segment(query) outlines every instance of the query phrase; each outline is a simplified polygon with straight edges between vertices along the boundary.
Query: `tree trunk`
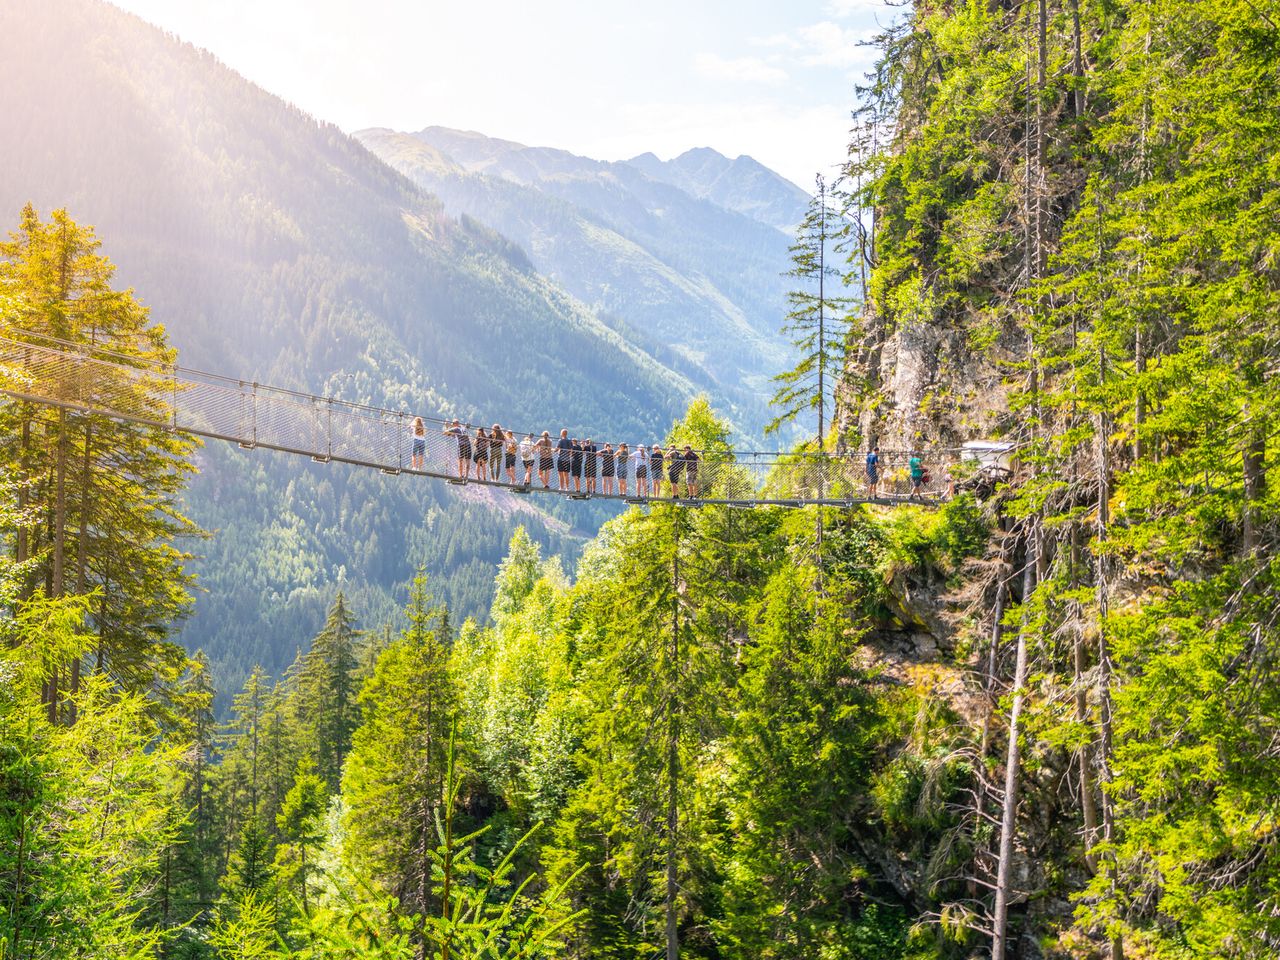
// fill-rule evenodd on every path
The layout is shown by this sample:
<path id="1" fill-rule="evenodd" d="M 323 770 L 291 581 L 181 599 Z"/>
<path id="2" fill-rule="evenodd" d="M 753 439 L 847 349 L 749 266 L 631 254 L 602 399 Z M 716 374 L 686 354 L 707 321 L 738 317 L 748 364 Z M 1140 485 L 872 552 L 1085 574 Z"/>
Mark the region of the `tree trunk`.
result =
<path id="1" fill-rule="evenodd" d="M 1257 505 L 1266 493 L 1265 461 L 1267 437 L 1261 425 L 1254 423 L 1251 427 L 1251 437 L 1243 455 L 1244 505 L 1243 514 L 1243 550 L 1246 555 L 1254 554 L 1261 545 L 1261 535 L 1259 530 Z"/>
<path id="2" fill-rule="evenodd" d="M 672 566 L 672 629 L 669 655 L 666 760 L 668 787 L 666 819 L 665 906 L 665 926 L 666 960 L 679 960 L 679 938 L 676 907 L 677 871 L 678 816 L 679 738 L 678 685 L 680 646 L 680 601 L 679 596 L 680 574 L 679 554 L 680 544 L 680 523 L 677 511 L 675 519 L 675 533 Z"/>
<path id="3" fill-rule="evenodd" d="M 1008 909 L 1011 892 L 1011 872 L 1019 786 L 1020 749 L 1019 736 L 1027 669 L 1027 641 L 1029 618 L 1025 608 L 1030 601 L 1035 584 L 1036 552 L 1034 531 L 1029 531 L 1027 538 L 1027 554 L 1024 562 L 1022 602 L 1024 609 L 1018 634 L 1012 705 L 1009 724 L 1002 820 L 993 922 L 992 960 L 1002 960 L 1006 957 Z"/>

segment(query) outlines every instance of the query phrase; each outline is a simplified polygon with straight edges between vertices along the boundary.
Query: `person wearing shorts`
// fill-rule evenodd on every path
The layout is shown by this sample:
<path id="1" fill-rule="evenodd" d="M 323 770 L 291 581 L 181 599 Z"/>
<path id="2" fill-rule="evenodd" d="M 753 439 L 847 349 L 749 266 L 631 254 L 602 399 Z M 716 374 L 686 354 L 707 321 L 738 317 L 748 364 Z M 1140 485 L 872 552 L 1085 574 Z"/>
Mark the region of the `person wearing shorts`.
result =
<path id="1" fill-rule="evenodd" d="M 648 484 L 648 455 L 644 444 L 639 444 L 632 456 L 635 466 L 636 492 L 638 497 L 647 498 L 649 493 Z"/>
<path id="2" fill-rule="evenodd" d="M 619 444 L 616 453 L 616 470 L 620 495 L 627 496 L 627 490 L 630 459 L 630 452 L 627 444 L 624 442 Z"/>
<path id="3" fill-rule="evenodd" d="M 543 431 L 535 446 L 538 456 L 538 462 L 539 478 L 544 489 L 548 489 L 550 476 L 553 465 L 553 446 L 548 431 Z"/>
<path id="4" fill-rule="evenodd" d="M 447 435 L 455 437 L 457 446 L 458 468 L 458 476 L 463 479 L 468 479 L 470 474 L 472 450 L 470 440 L 466 432 L 462 427 L 459 420 L 455 418 L 443 431 Z"/>
<path id="5" fill-rule="evenodd" d="M 679 451 L 673 451 L 668 458 L 668 478 L 671 488 L 671 495 L 672 499 L 679 499 L 679 484 L 684 468 L 684 459 Z"/>
<path id="6" fill-rule="evenodd" d="M 918 451 L 912 454 L 909 461 L 909 471 L 912 488 L 910 498 L 916 498 L 923 499 L 921 495 L 924 483 L 925 473 L 922 459 Z"/>
<path id="7" fill-rule="evenodd" d="M 490 440 L 485 427 L 478 427 L 475 438 L 473 458 L 475 465 L 476 480 L 486 480 L 487 465 L 490 451 Z"/>
<path id="8" fill-rule="evenodd" d="M 583 444 L 584 464 L 584 477 L 587 493 L 595 493 L 597 480 L 597 458 L 598 449 L 590 437 Z"/>
<path id="9" fill-rule="evenodd" d="M 611 443 L 606 442 L 600 454 L 602 492 L 606 495 L 612 495 L 614 491 L 615 459 L 615 454 Z"/>
<path id="10" fill-rule="evenodd" d="M 425 464 L 426 438 L 425 424 L 421 416 L 414 418 L 413 427 L 412 454 L 412 468 L 416 470 L 422 470 Z"/>
<path id="11" fill-rule="evenodd" d="M 655 442 L 652 448 L 649 459 L 649 472 L 652 488 L 652 497 L 661 498 L 661 489 L 664 476 L 664 456 L 661 446 Z"/>
<path id="12" fill-rule="evenodd" d="M 572 443 L 571 470 L 575 493 L 580 493 L 582 489 L 583 465 L 583 445 L 580 439 L 575 438 Z"/>
<path id="13" fill-rule="evenodd" d="M 532 434 L 526 434 L 525 438 L 519 443 L 519 452 L 524 472 L 522 485 L 526 487 L 530 486 L 535 462 L 535 443 Z"/>
<path id="14" fill-rule="evenodd" d="M 509 431 L 505 434 L 504 449 L 504 466 L 508 482 L 513 485 L 516 485 L 515 470 L 516 457 L 518 446 L 514 432 Z"/>
<path id="15" fill-rule="evenodd" d="M 559 483 L 559 489 L 567 491 L 571 466 L 572 442 L 569 438 L 567 429 L 562 429 L 560 436 L 556 443 L 556 466 Z"/>
<path id="16" fill-rule="evenodd" d="M 700 459 L 690 446 L 685 445 L 682 458 L 684 466 L 686 493 L 688 499 L 696 498 L 698 494 L 698 474 Z"/>
<path id="17" fill-rule="evenodd" d="M 878 449 L 878 445 L 873 445 L 867 454 L 865 468 L 867 493 L 869 497 L 875 498 L 877 494 L 879 467 L 880 461 Z"/>

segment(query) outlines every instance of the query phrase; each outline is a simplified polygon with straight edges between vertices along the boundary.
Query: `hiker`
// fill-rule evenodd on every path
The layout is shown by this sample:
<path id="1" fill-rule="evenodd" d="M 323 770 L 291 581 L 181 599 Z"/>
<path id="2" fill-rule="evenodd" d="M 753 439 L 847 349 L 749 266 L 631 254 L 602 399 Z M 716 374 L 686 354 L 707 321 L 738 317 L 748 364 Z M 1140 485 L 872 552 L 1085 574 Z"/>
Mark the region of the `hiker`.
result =
<path id="1" fill-rule="evenodd" d="M 687 499 L 695 499 L 698 494 L 698 474 L 700 459 L 689 445 L 685 445 L 682 458 L 684 467 L 686 493 Z"/>
<path id="2" fill-rule="evenodd" d="M 535 453 L 534 454 L 535 443 L 532 434 L 526 434 L 525 438 L 519 443 L 519 453 L 524 471 L 522 486 L 530 487 L 533 470 Z"/>
<path id="3" fill-rule="evenodd" d="M 648 455 L 644 444 L 639 444 L 632 456 L 635 465 L 636 493 L 638 497 L 647 498 L 649 494 L 648 477 Z"/>
<path id="4" fill-rule="evenodd" d="M 508 482 L 512 485 L 516 485 L 515 470 L 516 458 L 518 446 L 514 431 L 509 431 L 505 434 L 504 453 L 504 467 Z"/>
<path id="5" fill-rule="evenodd" d="M 611 443 L 606 442 L 600 453 L 602 494 L 607 495 L 613 495 L 615 468 L 615 454 Z"/>
<path id="6" fill-rule="evenodd" d="M 661 489 L 664 476 L 664 455 L 661 446 L 655 442 L 652 448 L 649 458 L 649 472 L 652 489 L 652 497 L 661 498 Z"/>
<path id="7" fill-rule="evenodd" d="M 421 416 L 416 416 L 413 422 L 412 463 L 412 469 L 419 470 L 424 469 L 426 444 L 426 433 L 425 424 Z"/>
<path id="8" fill-rule="evenodd" d="M 551 439 L 548 431 L 543 431 L 535 445 L 538 455 L 538 468 L 540 481 L 544 489 L 549 489 L 549 481 L 553 463 L 553 448 Z"/>
<path id="9" fill-rule="evenodd" d="M 480 481 L 486 481 L 487 466 L 490 450 L 490 441 L 488 433 L 484 427 L 478 427 L 474 441 L 474 449 L 473 458 L 475 465 L 475 478 Z"/>
<path id="10" fill-rule="evenodd" d="M 583 445 L 584 465 L 586 492 L 592 494 L 596 492 L 597 466 L 597 456 L 598 450 L 592 439 L 588 438 Z"/>
<path id="11" fill-rule="evenodd" d="M 911 456 L 909 462 L 909 471 L 912 488 L 909 498 L 918 499 L 924 499 L 921 495 L 926 476 L 926 472 L 920 455 L 917 450 Z"/>
<path id="12" fill-rule="evenodd" d="M 866 487 L 868 496 L 874 499 L 877 495 L 880 459 L 877 445 L 873 445 L 866 455 L 865 473 L 866 477 Z"/>
<path id="13" fill-rule="evenodd" d="M 573 442 L 569 439 L 567 429 L 562 429 L 559 438 L 556 442 L 556 466 L 559 482 L 559 489 L 563 491 L 568 488 Z"/>
<path id="14" fill-rule="evenodd" d="M 630 456 L 630 452 L 627 444 L 624 442 L 619 444 L 616 453 L 616 470 L 620 495 L 627 497 L 627 488 Z"/>
<path id="15" fill-rule="evenodd" d="M 506 437 L 499 425 L 495 423 L 490 431 L 489 462 L 489 474 L 491 479 L 495 481 L 499 480 L 505 446 Z"/>
<path id="16" fill-rule="evenodd" d="M 671 499 L 679 499 L 679 485 L 684 468 L 684 459 L 679 450 L 673 450 L 668 458 L 668 478 L 671 489 Z"/>
<path id="17" fill-rule="evenodd" d="M 472 454 L 470 439 L 466 432 L 462 427 L 459 419 L 455 418 L 442 432 L 456 439 L 458 464 L 457 473 L 459 478 L 466 479 L 470 477 L 471 458 Z"/>
<path id="18" fill-rule="evenodd" d="M 571 467 L 571 473 L 573 478 L 574 492 L 578 493 L 582 492 L 583 465 L 583 442 L 575 437 L 572 442 Z"/>

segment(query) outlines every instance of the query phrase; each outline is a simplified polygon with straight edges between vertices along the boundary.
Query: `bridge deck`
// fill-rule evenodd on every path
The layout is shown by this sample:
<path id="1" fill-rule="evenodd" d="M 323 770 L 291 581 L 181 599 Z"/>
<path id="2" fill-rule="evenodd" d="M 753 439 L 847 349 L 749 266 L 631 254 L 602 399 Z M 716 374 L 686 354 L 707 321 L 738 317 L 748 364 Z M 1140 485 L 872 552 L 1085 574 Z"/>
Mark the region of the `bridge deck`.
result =
<path id="1" fill-rule="evenodd" d="M 506 489 L 519 494 L 534 493 L 586 498 L 572 489 L 560 490 L 554 461 L 546 488 L 539 479 L 536 454 L 530 484 L 524 484 L 524 464 L 517 454 L 513 478 L 501 463 L 495 478 L 482 464 L 470 463 L 471 478 L 459 477 L 457 437 L 444 434 L 445 420 L 422 416 L 426 429 L 421 460 L 413 455 L 415 415 L 218 376 L 178 366 L 147 365 L 107 351 L 43 338 L 19 339 L 0 336 L 0 392 L 12 398 L 161 427 L 202 437 L 237 443 L 242 449 L 262 448 L 382 471 Z M 683 505 L 776 506 L 936 503 L 946 495 L 948 467 L 959 460 L 960 451 L 929 449 L 924 457 L 930 477 L 912 501 L 906 454 L 881 451 L 880 481 L 874 494 L 869 490 L 862 455 L 701 452 L 695 497 L 672 497 L 669 475 L 662 478 L 661 495 L 637 496 L 635 463 L 628 464 L 628 492 L 601 493 L 601 479 L 590 498 Z M 474 454 L 474 426 L 468 426 Z"/>

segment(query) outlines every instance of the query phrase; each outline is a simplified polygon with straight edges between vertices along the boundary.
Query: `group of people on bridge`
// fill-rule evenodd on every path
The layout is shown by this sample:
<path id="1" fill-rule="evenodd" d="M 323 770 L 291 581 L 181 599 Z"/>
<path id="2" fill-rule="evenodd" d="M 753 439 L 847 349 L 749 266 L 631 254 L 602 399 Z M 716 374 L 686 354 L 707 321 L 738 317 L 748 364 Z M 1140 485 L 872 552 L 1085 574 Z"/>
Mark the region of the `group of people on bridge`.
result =
<path id="1" fill-rule="evenodd" d="M 457 480 L 503 483 L 516 488 L 530 489 L 536 480 L 544 490 L 554 489 L 574 497 L 598 495 L 643 499 L 669 497 L 673 499 L 698 499 L 700 490 L 699 479 L 706 455 L 688 445 L 637 444 L 633 449 L 627 442 L 598 444 L 591 438 L 572 438 L 564 428 L 555 439 L 548 430 L 538 435 L 503 429 L 499 424 L 471 429 L 457 419 L 444 422 L 442 431 L 449 447 L 435 455 L 456 469 Z M 879 499 L 883 464 L 878 446 L 873 444 L 866 454 L 862 477 L 867 499 Z M 425 470 L 429 430 L 422 416 L 413 418 L 411 468 Z M 918 451 L 908 461 L 912 500 L 919 498 L 931 478 Z M 856 470 L 849 457 L 823 455 L 819 464 L 842 462 Z M 847 483 L 856 479 L 844 473 Z M 557 486 L 552 488 L 553 473 Z"/>
<path id="2" fill-rule="evenodd" d="M 557 474 L 558 490 L 577 495 L 631 496 L 630 481 L 634 477 L 634 497 L 660 498 L 666 482 L 670 497 L 692 499 L 698 497 L 701 456 L 688 445 L 673 445 L 664 451 L 661 444 L 629 446 L 626 442 L 596 444 L 592 438 L 570 438 L 568 429 L 562 429 L 558 438 L 553 440 L 549 431 L 522 436 L 495 423 L 491 428 L 478 427 L 473 435 L 456 419 L 444 425 L 443 432 L 456 446 L 457 477 L 501 483 L 503 476 L 511 487 L 531 487 L 535 474 L 543 489 L 551 489 L 551 473 Z M 414 421 L 413 468 L 423 469 L 426 450 L 426 423 L 420 417 Z"/>

